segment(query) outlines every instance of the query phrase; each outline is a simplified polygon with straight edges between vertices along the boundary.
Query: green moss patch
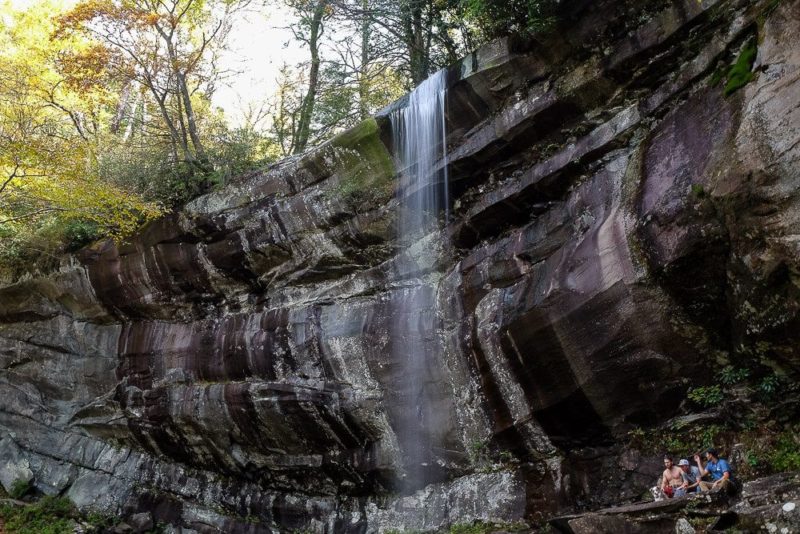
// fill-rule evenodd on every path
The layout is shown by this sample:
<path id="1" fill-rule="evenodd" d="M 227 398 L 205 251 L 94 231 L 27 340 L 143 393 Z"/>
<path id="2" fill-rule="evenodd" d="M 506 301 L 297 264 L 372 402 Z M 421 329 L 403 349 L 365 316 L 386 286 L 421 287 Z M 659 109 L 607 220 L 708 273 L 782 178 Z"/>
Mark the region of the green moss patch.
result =
<path id="1" fill-rule="evenodd" d="M 729 96 L 748 83 L 754 78 L 752 67 L 755 61 L 757 53 L 757 45 L 755 40 L 750 40 L 742 49 L 734 64 L 728 71 L 726 78 L 726 83 L 723 90 L 724 96 Z"/>
<path id="2" fill-rule="evenodd" d="M 380 130 L 375 119 L 370 118 L 332 140 L 326 156 L 333 160 L 336 174 L 338 178 L 338 184 L 331 192 L 331 196 L 342 201 L 355 211 L 359 211 L 366 206 L 390 200 L 393 189 L 393 178 L 395 170 L 390 154 L 380 138 Z"/>
<path id="3" fill-rule="evenodd" d="M 30 481 L 20 479 L 13 482 L 9 495 L 13 499 L 20 499 L 26 495 L 32 488 L 32 485 Z"/>
<path id="4" fill-rule="evenodd" d="M 6 532 L 18 534 L 71 534 L 74 530 L 76 524 L 74 520 L 77 515 L 69 499 L 47 496 L 32 505 L 22 506 L 4 505 L 0 506 L 0 517 L 5 524 Z"/>

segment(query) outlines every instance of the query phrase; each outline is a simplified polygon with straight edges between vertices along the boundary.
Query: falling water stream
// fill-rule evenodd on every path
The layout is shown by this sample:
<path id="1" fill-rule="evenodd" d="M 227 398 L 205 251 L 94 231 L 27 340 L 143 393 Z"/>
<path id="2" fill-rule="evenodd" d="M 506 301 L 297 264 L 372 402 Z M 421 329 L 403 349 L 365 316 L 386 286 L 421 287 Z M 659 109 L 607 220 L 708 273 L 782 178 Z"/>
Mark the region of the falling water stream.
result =
<path id="1" fill-rule="evenodd" d="M 440 211 L 447 208 L 447 164 L 445 119 L 446 71 L 441 70 L 423 82 L 409 96 L 408 105 L 391 115 L 395 151 L 401 166 L 402 179 L 400 191 L 399 239 L 408 239 L 433 229 Z"/>
<path id="2" fill-rule="evenodd" d="M 391 115 L 394 149 L 400 170 L 398 239 L 405 251 L 399 255 L 398 273 L 403 285 L 393 300 L 392 349 L 398 372 L 397 384 L 399 411 L 395 418 L 398 440 L 404 455 L 406 475 L 402 485 L 408 489 L 419 488 L 428 480 L 438 430 L 444 426 L 437 420 L 442 417 L 431 400 L 436 397 L 434 368 L 441 345 L 438 336 L 436 305 L 436 278 L 431 271 L 442 245 L 434 236 L 442 211 L 447 217 L 448 187 L 445 119 L 446 71 L 440 71 L 425 81 L 410 94 L 407 106 Z"/>

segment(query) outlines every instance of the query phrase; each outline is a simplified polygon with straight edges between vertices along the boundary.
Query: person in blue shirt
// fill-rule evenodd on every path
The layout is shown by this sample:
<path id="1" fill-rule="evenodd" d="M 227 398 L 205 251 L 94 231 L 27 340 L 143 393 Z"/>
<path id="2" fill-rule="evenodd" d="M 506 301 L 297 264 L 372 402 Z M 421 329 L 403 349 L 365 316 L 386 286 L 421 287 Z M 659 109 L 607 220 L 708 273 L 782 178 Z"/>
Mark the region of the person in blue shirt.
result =
<path id="1" fill-rule="evenodd" d="M 722 489 L 729 493 L 735 492 L 735 486 L 733 480 L 732 471 L 727 461 L 719 457 L 718 452 L 713 448 L 709 448 L 706 452 L 707 461 L 705 469 L 701 464 L 699 455 L 695 455 L 694 459 L 700 472 L 701 476 L 710 476 L 712 482 L 700 481 L 700 487 L 702 491 L 718 489 Z"/>

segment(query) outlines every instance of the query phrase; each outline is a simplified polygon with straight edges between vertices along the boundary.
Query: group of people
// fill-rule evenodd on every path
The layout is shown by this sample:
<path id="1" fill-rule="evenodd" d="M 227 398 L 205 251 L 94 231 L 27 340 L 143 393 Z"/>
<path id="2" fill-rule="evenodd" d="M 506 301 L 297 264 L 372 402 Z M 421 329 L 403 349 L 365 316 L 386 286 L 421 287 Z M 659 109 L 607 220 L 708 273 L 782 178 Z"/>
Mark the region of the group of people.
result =
<path id="1" fill-rule="evenodd" d="M 718 488 L 730 493 L 735 490 L 732 470 L 728 462 L 724 459 L 720 458 L 717 451 L 713 448 L 709 448 L 705 453 L 706 459 L 705 467 L 702 463 L 700 455 L 695 454 L 693 458 L 695 465 L 691 465 L 690 461 L 686 458 L 680 459 L 676 466 L 672 457 L 667 454 L 664 458 L 665 469 L 662 476 L 660 488 L 666 497 L 671 498 L 684 496 L 689 493 L 714 490 Z"/>

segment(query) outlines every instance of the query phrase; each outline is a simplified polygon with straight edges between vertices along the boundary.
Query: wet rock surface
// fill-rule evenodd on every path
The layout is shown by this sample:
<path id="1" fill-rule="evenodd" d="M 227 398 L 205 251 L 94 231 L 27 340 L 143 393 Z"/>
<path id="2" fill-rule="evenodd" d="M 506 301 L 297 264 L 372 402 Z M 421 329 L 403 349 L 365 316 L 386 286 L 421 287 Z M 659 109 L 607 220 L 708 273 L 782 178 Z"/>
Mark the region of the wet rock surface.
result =
<path id="1" fill-rule="evenodd" d="M 476 520 L 501 523 L 531 521 L 637 498 L 658 473 L 658 460 L 625 449 L 627 432 L 674 416 L 690 385 L 705 384 L 721 353 L 766 344 L 765 361 L 791 375 L 798 371 L 800 121 L 800 1 L 678 0 L 649 3 L 604 0 L 565 7 L 562 30 L 528 41 L 509 39 L 485 47 L 448 71 L 452 218 L 426 240 L 439 245 L 435 255 L 411 270 L 398 256 L 416 254 L 393 241 L 397 204 L 387 111 L 316 149 L 195 200 L 179 212 L 154 223 L 125 244 L 97 243 L 62 261 L 61 269 L 0 285 L 0 482 L 29 478 L 44 494 L 65 493 L 80 507 L 197 532 L 373 532 L 399 528 L 433 530 Z M 400 389 L 402 368 L 391 349 L 392 303 L 408 298 L 421 278 L 434 290 L 439 351 L 428 363 L 426 431 L 437 444 L 422 493 L 395 494 L 408 468 L 395 428 L 409 411 Z M 754 81 L 727 98 L 712 73 L 751 38 L 758 43 Z M 574 518 L 585 528 L 628 529 L 624 514 Z M 736 514 L 777 521 L 786 516 L 754 498 Z"/>

